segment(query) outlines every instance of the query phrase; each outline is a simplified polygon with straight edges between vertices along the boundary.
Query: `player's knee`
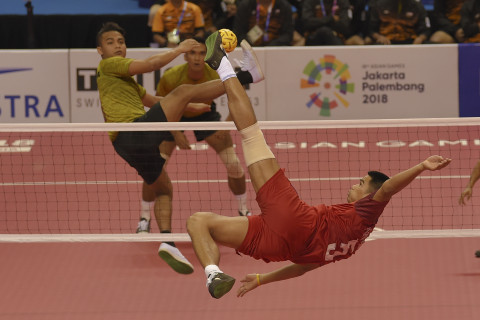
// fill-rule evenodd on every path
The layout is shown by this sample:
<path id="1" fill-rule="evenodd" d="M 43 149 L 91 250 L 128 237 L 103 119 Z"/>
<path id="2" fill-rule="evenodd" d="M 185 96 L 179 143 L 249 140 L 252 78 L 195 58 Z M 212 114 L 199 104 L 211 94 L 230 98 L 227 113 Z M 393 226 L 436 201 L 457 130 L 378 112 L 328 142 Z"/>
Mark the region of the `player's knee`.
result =
<path id="1" fill-rule="evenodd" d="M 212 213 L 208 212 L 197 212 L 193 214 L 187 219 L 187 225 L 186 223 L 187 228 L 187 232 L 190 234 L 192 232 L 197 228 L 207 224 L 209 217 Z"/>
<path id="2" fill-rule="evenodd" d="M 173 187 L 171 183 L 172 182 L 160 182 L 156 181 L 152 186 L 156 197 L 164 197 L 166 196 L 170 198 L 170 200 L 173 196 Z"/>
<path id="3" fill-rule="evenodd" d="M 197 218 L 196 213 L 194 213 L 194 214 L 187 218 L 186 226 L 187 230 L 187 231 L 190 235 L 191 233 L 195 227 L 195 226 L 198 222 L 198 216 Z"/>
<path id="4" fill-rule="evenodd" d="M 169 93 L 172 95 L 178 96 L 184 98 L 191 95 L 191 89 L 193 85 L 189 84 L 183 84 L 177 87 L 172 91 Z"/>
<path id="5" fill-rule="evenodd" d="M 243 177 L 244 175 L 244 171 L 239 161 L 238 162 L 232 163 L 226 165 L 227 172 L 227 176 L 231 178 L 237 179 Z"/>
<path id="6" fill-rule="evenodd" d="M 266 143 L 262 132 L 259 127 L 258 123 L 254 124 L 241 130 L 242 142 L 245 160 L 247 167 L 256 162 L 267 159 L 275 158 L 272 152 Z"/>
<path id="7" fill-rule="evenodd" d="M 240 178 L 244 176 L 244 171 L 240 162 L 233 148 L 234 147 L 228 147 L 218 153 L 227 170 L 227 173 L 228 177 L 235 178 Z"/>

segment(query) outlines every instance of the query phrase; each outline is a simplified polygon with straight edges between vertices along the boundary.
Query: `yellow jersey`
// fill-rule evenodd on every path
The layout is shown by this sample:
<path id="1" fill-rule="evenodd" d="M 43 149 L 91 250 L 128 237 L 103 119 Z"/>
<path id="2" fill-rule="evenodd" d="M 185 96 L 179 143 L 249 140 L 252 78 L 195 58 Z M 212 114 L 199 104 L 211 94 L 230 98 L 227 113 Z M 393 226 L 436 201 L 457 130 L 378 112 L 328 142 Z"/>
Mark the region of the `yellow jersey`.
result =
<path id="1" fill-rule="evenodd" d="M 122 122 L 131 122 L 146 113 L 144 107 L 142 100 L 146 93 L 146 89 L 139 85 L 128 72 L 129 65 L 134 59 L 119 57 L 111 57 L 101 61 L 97 69 L 97 84 L 99 92 L 102 110 L 105 122 L 111 122 L 115 123 Z M 114 141 L 118 132 L 109 132 L 110 139 Z"/>

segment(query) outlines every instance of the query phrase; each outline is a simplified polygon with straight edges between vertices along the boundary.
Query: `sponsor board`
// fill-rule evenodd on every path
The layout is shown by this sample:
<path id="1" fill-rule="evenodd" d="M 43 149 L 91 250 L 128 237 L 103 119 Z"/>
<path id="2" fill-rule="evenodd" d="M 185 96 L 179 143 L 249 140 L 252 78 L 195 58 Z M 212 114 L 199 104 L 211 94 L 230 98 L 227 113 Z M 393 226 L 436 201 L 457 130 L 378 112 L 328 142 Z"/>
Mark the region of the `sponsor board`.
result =
<path id="1" fill-rule="evenodd" d="M 69 84 L 68 79 L 68 50 L 41 50 L 32 52 L 28 50 L 2 50 L 0 62 L 0 123 L 32 123 L 45 122 L 49 123 L 70 122 Z"/>
<path id="2" fill-rule="evenodd" d="M 267 75 L 277 81 L 267 81 L 267 92 L 268 100 L 267 111 L 269 120 L 368 119 L 450 117 L 458 117 L 458 72 L 457 68 L 458 54 L 456 45 L 446 46 L 424 46 L 393 46 L 341 47 L 305 48 L 301 50 L 283 50 L 276 54 L 274 50 L 267 52 Z"/>

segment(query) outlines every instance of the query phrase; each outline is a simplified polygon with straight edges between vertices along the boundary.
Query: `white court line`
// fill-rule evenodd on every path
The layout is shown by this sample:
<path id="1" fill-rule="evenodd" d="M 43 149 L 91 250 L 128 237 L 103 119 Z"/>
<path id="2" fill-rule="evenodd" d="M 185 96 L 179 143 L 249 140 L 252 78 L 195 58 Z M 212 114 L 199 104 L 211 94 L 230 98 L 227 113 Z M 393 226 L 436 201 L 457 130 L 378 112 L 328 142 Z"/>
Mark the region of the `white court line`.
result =
<path id="1" fill-rule="evenodd" d="M 139 184 L 143 181 L 135 180 L 108 180 L 106 181 L 60 181 L 56 182 L 52 181 L 28 182 L 6 182 L 0 183 L 0 186 L 39 186 L 62 185 L 105 185 L 128 184 Z M 333 177 L 329 178 L 289 178 L 290 181 L 300 182 L 307 181 L 348 181 L 361 179 L 363 177 Z M 227 183 L 227 179 L 203 179 L 201 180 L 172 180 L 172 183 L 180 184 L 189 183 Z M 469 179 L 469 175 L 448 175 L 443 176 L 420 176 L 415 179 Z M 252 180 L 247 179 L 247 183 Z"/>
<path id="2" fill-rule="evenodd" d="M 46 242 L 161 242 L 165 241 L 186 242 L 192 241 L 187 233 L 172 233 L 170 234 L 0 234 L 0 243 L 10 242 L 15 243 Z M 388 231 L 373 231 L 367 240 L 388 239 L 412 239 L 435 238 L 480 237 L 480 229 L 444 229 L 440 230 L 410 230 Z"/>

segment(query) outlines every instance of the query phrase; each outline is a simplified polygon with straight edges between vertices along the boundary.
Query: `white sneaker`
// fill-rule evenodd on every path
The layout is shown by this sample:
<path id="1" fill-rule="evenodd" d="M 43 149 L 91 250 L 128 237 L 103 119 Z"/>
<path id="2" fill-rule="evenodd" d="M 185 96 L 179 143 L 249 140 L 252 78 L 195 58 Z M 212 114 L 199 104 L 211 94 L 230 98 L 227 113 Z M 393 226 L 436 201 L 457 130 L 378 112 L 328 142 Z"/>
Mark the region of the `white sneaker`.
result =
<path id="1" fill-rule="evenodd" d="M 248 210 L 244 211 L 240 210 L 238 212 L 240 216 L 250 216 L 253 214 Z"/>
<path id="2" fill-rule="evenodd" d="M 248 42 L 244 39 L 240 44 L 243 52 L 243 58 L 241 62 L 241 70 L 248 71 L 251 75 L 254 83 L 264 80 L 264 75 L 260 67 L 260 64 L 252 48 Z"/>
<path id="3" fill-rule="evenodd" d="M 166 243 L 162 243 L 159 248 L 158 254 L 165 262 L 177 272 L 183 274 L 189 274 L 193 273 L 193 266 L 181 253 L 178 248 L 172 246 Z"/>
<path id="4" fill-rule="evenodd" d="M 138 221 L 138 226 L 136 232 L 137 233 L 149 233 L 150 231 L 150 221 L 146 220 L 145 218 L 141 218 L 139 222 Z"/>

